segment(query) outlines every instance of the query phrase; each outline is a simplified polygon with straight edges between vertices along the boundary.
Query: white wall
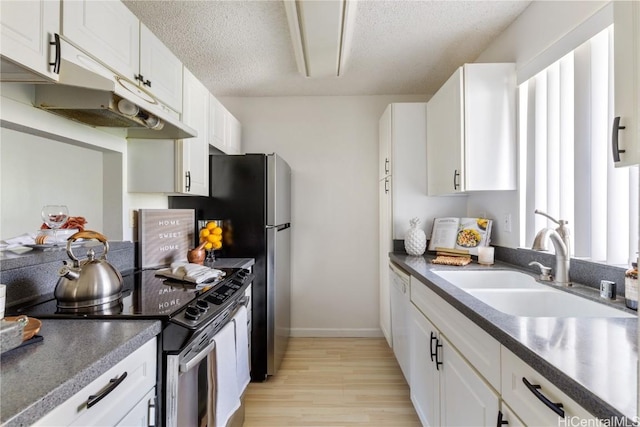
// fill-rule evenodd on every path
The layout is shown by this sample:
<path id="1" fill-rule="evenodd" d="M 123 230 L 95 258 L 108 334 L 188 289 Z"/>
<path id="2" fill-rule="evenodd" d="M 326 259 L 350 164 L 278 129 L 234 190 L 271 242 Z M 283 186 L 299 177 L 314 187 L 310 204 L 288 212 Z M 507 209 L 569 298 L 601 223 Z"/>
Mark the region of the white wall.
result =
<path id="1" fill-rule="evenodd" d="M 604 1 L 534 1 L 513 24 L 509 27 L 481 53 L 475 62 L 515 62 L 518 73 L 530 73 L 551 57 L 562 54 L 562 50 L 571 49 L 570 39 L 580 32 L 577 28 L 610 2 Z M 480 212 L 486 212 L 488 216 L 497 220 L 493 233 L 493 244 L 511 247 L 517 247 L 521 245 L 529 245 L 533 242 L 520 242 L 518 230 L 520 226 L 519 190 L 510 192 L 485 192 L 469 195 L 467 208 L 469 215 L 476 215 Z M 508 233 L 504 229 L 503 221 L 506 214 L 511 214 L 512 232 Z"/>
<path id="2" fill-rule="evenodd" d="M 242 122 L 243 152 L 277 152 L 291 165 L 292 172 L 292 333 L 296 335 L 327 336 L 380 336 L 378 310 L 378 121 L 385 107 L 391 102 L 424 101 L 426 96 L 358 96 L 354 97 L 297 97 L 221 98 L 221 102 Z"/>
<path id="3" fill-rule="evenodd" d="M 40 212 L 44 204 L 67 204 L 71 216 L 84 216 L 88 221 L 87 228 L 94 230 L 103 230 L 102 153 L 66 144 L 0 127 L 0 184 L 1 188 L 0 227 L 0 238 L 4 239 L 21 235 L 27 232 L 35 233 L 42 223 Z"/>

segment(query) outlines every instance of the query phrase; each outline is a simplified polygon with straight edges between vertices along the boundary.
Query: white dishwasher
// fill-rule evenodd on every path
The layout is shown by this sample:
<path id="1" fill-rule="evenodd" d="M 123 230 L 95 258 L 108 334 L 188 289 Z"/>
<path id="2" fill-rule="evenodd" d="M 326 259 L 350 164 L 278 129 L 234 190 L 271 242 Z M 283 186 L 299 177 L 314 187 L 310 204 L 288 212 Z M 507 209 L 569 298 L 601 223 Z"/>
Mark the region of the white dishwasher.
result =
<path id="1" fill-rule="evenodd" d="M 408 383 L 410 378 L 409 371 L 410 364 L 409 341 L 409 323 L 410 285 L 410 276 L 390 261 L 389 265 L 390 283 L 391 317 L 392 345 L 395 356 Z"/>

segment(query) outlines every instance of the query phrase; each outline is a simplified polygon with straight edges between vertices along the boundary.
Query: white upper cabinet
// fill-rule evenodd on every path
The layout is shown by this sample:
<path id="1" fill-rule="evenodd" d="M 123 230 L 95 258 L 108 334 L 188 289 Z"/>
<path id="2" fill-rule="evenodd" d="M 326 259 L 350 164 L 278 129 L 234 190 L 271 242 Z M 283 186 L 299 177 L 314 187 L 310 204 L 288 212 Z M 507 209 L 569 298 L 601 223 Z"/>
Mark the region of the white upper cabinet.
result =
<path id="1" fill-rule="evenodd" d="M 58 77 L 54 67 L 50 63 L 55 64 L 56 49 L 60 49 L 55 44 L 51 45 L 54 40 L 54 34 L 59 33 L 60 19 L 60 0 L 42 0 L 38 1 L 0 1 L 0 22 L 1 28 L 0 35 L 3 41 L 0 45 L 1 67 L 1 80 L 19 82 L 58 81 Z"/>
<path id="2" fill-rule="evenodd" d="M 392 159 L 392 138 L 393 140 L 392 131 L 392 113 L 393 105 L 389 105 L 385 110 L 379 122 L 379 166 L 378 164 L 379 174 L 378 179 L 382 180 L 392 175 L 391 169 Z"/>
<path id="3" fill-rule="evenodd" d="M 473 191 L 498 190 L 516 190 L 516 176 L 515 65 L 511 63 L 488 64 L 474 63 L 461 66 L 427 103 L 427 178 L 429 195 L 439 195 Z"/>
<path id="4" fill-rule="evenodd" d="M 229 113 L 227 116 L 227 127 L 226 132 L 227 136 L 226 147 L 226 154 L 241 154 L 241 143 L 242 127 L 240 121 L 233 116 Z"/>
<path id="5" fill-rule="evenodd" d="M 613 1 L 614 15 L 614 63 L 615 109 L 611 140 L 614 164 L 618 167 L 640 164 L 640 3 L 636 1 Z"/>
<path id="6" fill-rule="evenodd" d="M 150 93 L 176 112 L 182 112 L 182 62 L 146 27 L 137 18 L 121 1 L 72 1 L 64 0 L 63 5 L 63 19 L 62 34 L 67 40 L 95 58 L 118 74 L 137 84 L 141 88 Z"/>
<path id="7" fill-rule="evenodd" d="M 121 75 L 133 81 L 139 73 L 140 61 L 140 28 L 138 19 L 121 1 L 94 1 L 88 0 L 76 1 L 64 0 L 62 6 L 62 34 L 69 41 Z"/>
<path id="8" fill-rule="evenodd" d="M 188 69 L 184 68 L 183 91 L 184 95 L 183 116 L 184 123 L 199 132 L 197 137 L 180 140 L 166 140 L 128 139 L 127 144 L 128 192 L 156 193 L 209 196 L 209 147 L 207 139 L 208 131 L 209 101 L 209 93 L 206 88 Z"/>
<path id="9" fill-rule="evenodd" d="M 140 23 L 140 70 L 139 75 L 141 84 L 154 94 L 158 98 L 174 110 L 179 112 L 182 111 L 182 92 L 183 66 L 180 60 L 144 25 Z"/>
<path id="10" fill-rule="evenodd" d="M 208 132 L 209 100 L 210 94 L 204 85 L 188 70 L 184 67 L 184 92 L 183 119 L 185 123 L 198 131 L 198 137 L 177 141 L 177 158 L 183 160 L 175 165 L 183 172 L 177 174 L 177 183 L 176 190 L 181 193 L 196 195 L 209 196 L 209 150 L 207 138 Z"/>
<path id="11" fill-rule="evenodd" d="M 218 99 L 211 95 L 210 97 L 209 140 L 209 144 L 225 154 L 239 154 L 242 152 L 241 147 L 241 124 L 222 104 Z"/>

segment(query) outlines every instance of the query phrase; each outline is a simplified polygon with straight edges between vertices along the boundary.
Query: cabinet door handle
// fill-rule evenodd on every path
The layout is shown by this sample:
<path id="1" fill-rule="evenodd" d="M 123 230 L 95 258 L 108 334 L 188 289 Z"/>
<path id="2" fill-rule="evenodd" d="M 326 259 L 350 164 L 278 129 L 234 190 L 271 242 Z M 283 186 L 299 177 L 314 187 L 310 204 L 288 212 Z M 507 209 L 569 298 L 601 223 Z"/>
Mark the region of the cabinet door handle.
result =
<path id="1" fill-rule="evenodd" d="M 143 82 L 144 82 L 144 78 L 143 75 L 139 74 L 135 75 L 134 74 L 134 78 L 136 81 Z"/>
<path id="2" fill-rule="evenodd" d="M 143 85 L 150 87 L 151 87 L 151 81 L 149 80 L 145 80 L 143 83 Z"/>
<path id="3" fill-rule="evenodd" d="M 436 355 L 434 351 L 433 344 L 434 340 L 437 340 L 437 338 L 434 333 L 435 332 L 431 331 L 430 340 L 430 356 L 432 363 L 434 360 L 434 356 L 436 356 Z"/>
<path id="4" fill-rule="evenodd" d="M 438 352 L 439 351 L 437 350 L 442 348 L 442 344 L 441 344 L 439 339 L 436 339 L 436 343 L 435 358 L 436 368 L 439 372 L 439 366 L 444 364 L 443 363 L 443 362 L 439 360 Z"/>
<path id="5" fill-rule="evenodd" d="M 87 400 L 86 404 L 87 408 L 90 408 L 96 404 L 105 397 L 113 391 L 118 385 L 122 383 L 127 376 L 126 370 L 120 377 L 112 378 L 114 379 L 109 380 L 109 384 L 105 387 L 96 395 L 90 395 Z"/>
<path id="6" fill-rule="evenodd" d="M 388 185 L 389 181 L 387 177 L 385 180 L 384 188 L 385 190 L 385 194 L 388 194 L 389 192 L 389 190 Z"/>
<path id="7" fill-rule="evenodd" d="M 61 51 L 60 38 L 59 34 L 55 33 L 54 36 L 54 40 L 49 43 L 50 45 L 55 46 L 55 58 L 54 62 L 50 62 L 49 65 L 53 67 L 53 73 L 58 74 L 59 74 L 60 70 L 61 56 Z"/>
<path id="8" fill-rule="evenodd" d="M 563 404 L 551 402 L 546 396 L 544 396 L 540 390 L 541 386 L 537 384 L 532 384 L 523 376 L 522 380 L 525 385 L 538 399 L 559 416 L 563 418 L 565 417 L 565 413 L 563 409 Z"/>
<path id="9" fill-rule="evenodd" d="M 384 166 L 385 171 L 385 175 L 388 175 L 389 173 L 389 166 L 390 162 L 388 158 L 385 158 L 385 168 Z"/>
<path id="10" fill-rule="evenodd" d="M 497 423 L 497 427 L 501 427 L 502 425 L 506 425 L 510 424 L 507 422 L 509 421 L 503 420 L 503 414 L 500 410 L 498 413 Z"/>
<path id="11" fill-rule="evenodd" d="M 457 170 L 457 169 L 454 170 L 453 179 L 453 186 L 454 190 L 457 190 L 459 186 L 458 177 L 459 179 L 460 174 Z"/>
<path id="12" fill-rule="evenodd" d="M 190 171 L 187 171 L 185 175 L 186 177 L 186 192 L 190 192 L 191 182 L 191 176 Z"/>
<path id="13" fill-rule="evenodd" d="M 612 150 L 613 158 L 614 162 L 620 162 L 620 153 L 624 153 L 627 151 L 619 149 L 619 140 L 618 138 L 619 134 L 619 130 L 623 130 L 627 128 L 624 126 L 620 126 L 620 115 L 614 118 L 612 130 Z"/>

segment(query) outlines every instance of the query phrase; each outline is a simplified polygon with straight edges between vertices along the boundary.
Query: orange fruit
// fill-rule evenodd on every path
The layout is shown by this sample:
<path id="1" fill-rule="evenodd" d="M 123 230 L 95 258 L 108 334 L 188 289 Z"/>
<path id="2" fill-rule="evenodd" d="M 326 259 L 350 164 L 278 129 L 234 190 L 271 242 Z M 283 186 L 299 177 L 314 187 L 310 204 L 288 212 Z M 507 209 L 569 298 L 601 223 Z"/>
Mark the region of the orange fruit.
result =
<path id="1" fill-rule="evenodd" d="M 213 244 L 209 242 L 205 244 L 205 249 L 207 250 L 211 250 L 213 248 Z"/>
<path id="2" fill-rule="evenodd" d="M 206 229 L 211 230 L 215 229 L 217 226 L 217 224 L 213 221 L 209 221 L 206 225 Z"/>
<path id="3" fill-rule="evenodd" d="M 222 228 L 220 227 L 216 227 L 210 232 L 217 235 L 221 235 L 222 233 Z"/>
<path id="4" fill-rule="evenodd" d="M 210 234 L 211 234 L 210 230 L 206 228 L 204 228 L 200 230 L 200 237 L 206 237 Z"/>
<path id="5" fill-rule="evenodd" d="M 215 241 L 217 242 L 213 242 L 213 249 L 220 249 L 222 247 L 222 243 L 219 241 Z"/>

